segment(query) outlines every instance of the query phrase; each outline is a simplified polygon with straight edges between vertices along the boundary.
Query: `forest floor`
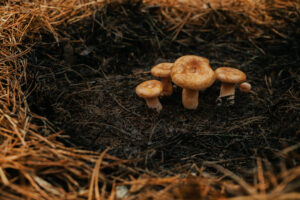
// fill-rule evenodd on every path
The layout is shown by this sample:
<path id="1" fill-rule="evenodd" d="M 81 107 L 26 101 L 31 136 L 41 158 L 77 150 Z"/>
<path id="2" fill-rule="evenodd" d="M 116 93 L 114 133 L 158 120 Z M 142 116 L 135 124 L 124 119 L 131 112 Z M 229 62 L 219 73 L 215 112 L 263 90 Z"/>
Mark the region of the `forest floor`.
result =
<path id="1" fill-rule="evenodd" d="M 50 34 L 42 34 L 42 39 L 36 43 L 28 57 L 28 75 L 33 82 L 27 85 L 27 91 L 31 93 L 28 98 L 32 111 L 47 118 L 56 130 L 64 130 L 64 135 L 59 137 L 67 146 L 101 152 L 109 147 L 108 153 L 126 160 L 135 160 L 134 165 L 161 175 L 173 175 L 195 170 L 193 166 L 200 166 L 204 163 L 212 163 L 221 165 L 246 179 L 254 176 L 251 170 L 256 165 L 257 157 L 263 158 L 265 163 L 276 166 L 282 158 L 280 151 L 286 147 L 297 144 L 300 139 L 299 85 L 300 81 L 299 64 L 299 35 L 297 35 L 297 22 L 282 30 L 268 29 L 262 25 L 256 28 L 266 31 L 255 38 L 250 34 L 246 24 L 236 22 L 233 13 L 222 11 L 211 11 L 204 16 L 205 22 L 201 24 L 185 23 L 179 32 L 174 32 L 174 27 L 165 18 L 159 7 L 145 7 L 140 4 L 124 4 L 112 3 L 97 11 L 92 18 L 68 25 L 59 33 L 65 39 L 57 43 Z M 238 68 L 246 73 L 248 81 L 252 84 L 253 92 L 246 94 L 236 90 L 236 104 L 217 106 L 216 101 L 219 94 L 220 82 L 216 82 L 213 86 L 199 94 L 199 108 L 193 111 L 184 109 L 181 102 L 181 87 L 174 87 L 174 95 L 160 99 L 164 109 L 159 113 L 148 109 L 144 100 L 135 94 L 135 87 L 144 80 L 155 79 L 149 72 L 152 66 L 161 62 L 173 62 L 179 57 L 187 54 L 198 55 L 208 58 L 213 69 L 223 66 L 229 66 Z M 291 156 L 289 167 L 299 166 Z"/>

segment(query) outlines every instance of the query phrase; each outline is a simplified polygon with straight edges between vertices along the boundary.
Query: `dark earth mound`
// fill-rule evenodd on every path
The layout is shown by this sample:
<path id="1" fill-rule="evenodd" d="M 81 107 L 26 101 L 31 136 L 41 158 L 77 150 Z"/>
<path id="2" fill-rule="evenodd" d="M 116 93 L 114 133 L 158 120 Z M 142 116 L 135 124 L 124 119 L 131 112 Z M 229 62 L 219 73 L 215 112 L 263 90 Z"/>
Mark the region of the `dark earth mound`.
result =
<path id="1" fill-rule="evenodd" d="M 298 143 L 300 139 L 299 125 L 300 117 L 299 85 L 300 81 L 299 68 L 300 59 L 299 52 L 299 20 L 286 17 L 287 26 L 275 31 L 269 26 L 251 24 L 248 18 L 242 14 L 212 10 L 203 16 L 205 23 L 197 24 L 187 23 L 175 38 L 176 32 L 161 12 L 159 7 L 148 7 L 139 3 L 123 4 L 113 3 L 96 12 L 91 18 L 62 28 L 60 34 L 64 38 L 57 44 L 50 34 L 44 34 L 41 41 L 37 42 L 32 53 L 28 58 L 29 62 L 28 73 L 34 82 L 26 87 L 30 93 L 28 98 L 32 111 L 48 118 L 56 130 L 63 129 L 69 137 L 60 139 L 67 145 L 100 152 L 110 146 L 109 153 L 124 159 L 136 159 L 136 165 L 163 174 L 181 173 L 191 169 L 194 164 L 200 166 L 202 162 L 207 161 L 222 165 L 236 173 L 244 173 L 245 178 L 249 172 L 244 170 L 255 166 L 257 156 L 276 164 L 280 157 L 278 153 L 285 147 Z M 244 71 L 253 87 L 253 93 L 247 95 L 236 90 L 236 103 L 232 107 L 225 104 L 217 107 L 216 100 L 219 94 L 220 83 L 218 82 L 199 95 L 199 108 L 194 111 L 184 109 L 181 103 L 181 88 L 176 87 L 173 96 L 160 98 L 163 108 L 160 114 L 146 108 L 144 100 L 135 95 L 135 88 L 141 81 L 153 79 L 148 70 L 155 64 L 166 61 L 172 61 L 185 54 L 199 55 L 210 59 L 212 68 L 223 66 L 232 66 Z M 261 33 L 256 35 L 249 32 L 247 27 Z M 236 23 L 236 18 L 248 23 Z M 291 167 L 300 163 L 290 162 Z"/>

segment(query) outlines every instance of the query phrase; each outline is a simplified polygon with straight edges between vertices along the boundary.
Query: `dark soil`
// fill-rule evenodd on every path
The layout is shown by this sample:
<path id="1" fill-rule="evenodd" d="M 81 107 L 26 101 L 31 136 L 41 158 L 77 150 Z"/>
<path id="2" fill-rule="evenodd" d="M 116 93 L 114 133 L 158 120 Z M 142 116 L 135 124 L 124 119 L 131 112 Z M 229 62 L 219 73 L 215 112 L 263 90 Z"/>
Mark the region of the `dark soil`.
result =
<path id="1" fill-rule="evenodd" d="M 48 118 L 56 130 L 63 129 L 68 138 L 60 138 L 66 145 L 100 152 L 109 147 L 109 153 L 124 159 L 136 159 L 135 165 L 163 174 L 181 173 L 192 169 L 194 163 L 199 166 L 205 161 L 212 161 L 246 177 L 251 174 L 248 170 L 256 165 L 256 157 L 261 157 L 275 165 L 280 159 L 280 151 L 284 148 L 298 143 L 300 139 L 300 102 L 299 98 L 300 70 L 299 18 L 285 17 L 287 26 L 275 31 L 269 26 L 251 24 L 245 15 L 221 11 L 212 11 L 204 15 L 205 23 L 199 24 L 186 24 L 176 38 L 173 38 L 176 31 L 170 29 L 173 25 L 168 22 L 161 13 L 159 7 L 147 7 L 139 3 L 127 4 L 118 4 L 114 3 L 106 6 L 89 19 L 60 28 L 63 40 L 57 44 L 49 33 L 42 35 L 42 40 L 36 43 L 29 58 L 28 76 L 33 80 L 32 85 L 28 84 L 27 89 L 30 94 L 28 98 L 32 111 Z M 154 64 L 166 61 L 173 61 L 186 53 L 210 58 L 212 69 L 222 66 L 232 66 L 244 71 L 253 87 L 253 93 L 245 94 L 236 89 L 236 103 L 230 106 L 225 103 L 221 106 L 216 106 L 216 99 L 219 94 L 220 83 L 218 82 L 199 95 L 199 108 L 194 111 L 184 109 L 181 103 L 181 88 L 176 87 L 173 96 L 160 98 L 164 109 L 159 114 L 147 108 L 144 100 L 135 94 L 135 87 L 144 80 L 154 79 L 148 72 Z M 300 164 L 297 162 L 290 162 L 291 167 Z M 236 23 L 235 17 L 246 23 Z"/>

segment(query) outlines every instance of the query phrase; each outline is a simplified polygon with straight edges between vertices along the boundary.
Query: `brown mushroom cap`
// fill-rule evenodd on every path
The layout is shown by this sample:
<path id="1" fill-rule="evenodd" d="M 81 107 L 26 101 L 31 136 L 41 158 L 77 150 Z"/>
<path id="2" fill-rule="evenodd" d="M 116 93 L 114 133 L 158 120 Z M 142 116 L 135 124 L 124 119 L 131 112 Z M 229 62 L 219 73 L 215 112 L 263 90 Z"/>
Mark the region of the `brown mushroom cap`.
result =
<path id="1" fill-rule="evenodd" d="M 157 80 L 149 80 L 144 82 L 143 82 L 136 87 L 136 94 L 141 97 L 144 98 L 151 98 L 158 97 L 162 91 L 163 90 L 163 86 L 161 82 Z"/>
<path id="2" fill-rule="evenodd" d="M 209 87 L 214 83 L 215 79 L 215 74 L 213 70 L 211 68 L 209 64 L 207 59 L 197 56 L 190 55 L 186 55 L 179 58 L 175 61 L 174 65 L 171 70 L 171 77 L 173 82 L 177 85 L 183 88 L 194 90 L 204 90 Z"/>
<path id="3" fill-rule="evenodd" d="M 229 67 L 220 67 L 215 70 L 216 78 L 222 82 L 226 83 L 230 83 L 234 84 L 246 81 L 246 74 L 243 72 L 235 68 Z"/>
<path id="4" fill-rule="evenodd" d="M 151 69 L 151 73 L 153 76 L 160 77 L 165 78 L 163 77 L 168 77 L 170 76 L 171 68 L 173 67 L 173 63 L 161 63 L 155 66 Z"/>
<path id="5" fill-rule="evenodd" d="M 243 93 L 247 93 L 250 92 L 251 88 L 251 84 L 247 82 L 242 82 L 244 83 L 241 83 L 239 87 L 240 91 L 245 92 Z"/>

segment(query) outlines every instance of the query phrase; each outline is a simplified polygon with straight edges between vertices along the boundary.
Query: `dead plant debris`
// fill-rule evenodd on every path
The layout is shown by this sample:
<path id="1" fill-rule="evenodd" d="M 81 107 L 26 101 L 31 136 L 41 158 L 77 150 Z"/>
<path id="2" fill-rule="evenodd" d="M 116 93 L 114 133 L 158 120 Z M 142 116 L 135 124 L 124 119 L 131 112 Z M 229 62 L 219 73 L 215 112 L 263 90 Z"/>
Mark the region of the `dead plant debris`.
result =
<path id="1" fill-rule="evenodd" d="M 2 52 L 0 76 L 0 150 L 0 199 L 86 199 L 115 199 L 118 186 L 128 187 L 128 199 L 275 199 L 300 199 L 299 171 L 300 109 L 299 84 L 300 80 L 299 65 L 299 41 L 300 29 L 299 6 L 291 0 L 285 4 L 277 0 L 270 4 L 264 1 L 261 6 L 249 4 L 248 9 L 233 2 L 221 6 L 213 1 L 199 5 L 176 3 L 169 1 L 150 1 L 113 1 L 95 5 L 90 1 L 80 4 L 70 0 L 66 3 L 43 4 L 38 8 L 27 2 L 27 8 L 36 9 L 39 15 L 21 13 L 19 17 L 15 16 L 15 23 L 27 18 L 27 24 L 20 24 L 20 32 L 13 32 L 15 24 L 7 24 L 7 32 L 2 32 L 13 38 L 14 44 L 7 42 Z M 181 102 L 181 88 L 175 87 L 173 96 L 160 98 L 164 108 L 159 114 L 147 108 L 144 101 L 136 95 L 134 89 L 142 81 L 153 79 L 149 71 L 153 65 L 163 62 L 172 62 L 180 56 L 189 54 L 199 55 L 210 59 L 213 70 L 221 66 L 232 66 L 245 71 L 254 91 L 249 95 L 237 91 L 234 105 L 216 106 L 216 100 L 219 94 L 219 81 L 199 95 L 199 108 L 194 111 L 184 109 Z M 23 2 L 9 2 L 0 9 L 2 14 L 20 6 Z M 41 10 L 43 8 L 53 10 L 59 16 Z"/>

